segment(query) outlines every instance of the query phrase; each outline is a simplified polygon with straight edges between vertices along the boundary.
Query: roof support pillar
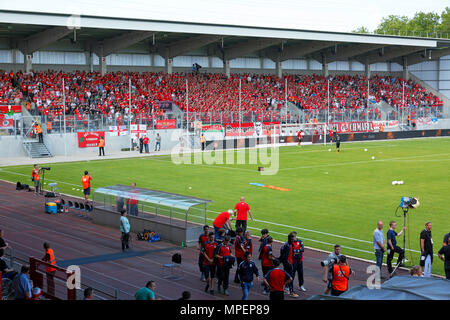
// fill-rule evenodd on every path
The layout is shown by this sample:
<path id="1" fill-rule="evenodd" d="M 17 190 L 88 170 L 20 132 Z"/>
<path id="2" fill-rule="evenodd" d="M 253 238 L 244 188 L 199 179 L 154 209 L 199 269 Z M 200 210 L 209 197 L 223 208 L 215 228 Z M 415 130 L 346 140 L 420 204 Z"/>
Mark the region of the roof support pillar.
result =
<path id="1" fill-rule="evenodd" d="M 403 57 L 403 77 L 407 82 L 409 79 L 409 72 L 407 60 L 407 56 Z"/>
<path id="2" fill-rule="evenodd" d="M 100 70 L 101 76 L 104 76 L 105 75 L 107 71 L 107 67 L 106 58 L 105 56 L 100 56 L 99 59 Z"/>
<path id="3" fill-rule="evenodd" d="M 368 80 L 371 76 L 371 72 L 370 65 L 367 61 L 365 64 L 365 76 Z"/>
<path id="4" fill-rule="evenodd" d="M 172 58 L 168 57 L 166 57 L 165 60 L 165 72 L 168 74 L 172 74 L 173 68 L 173 62 Z"/>
<path id="5" fill-rule="evenodd" d="M 27 74 L 31 72 L 32 68 L 32 54 L 25 54 L 24 57 L 24 69 Z"/>
<path id="6" fill-rule="evenodd" d="M 282 78 L 282 61 L 278 60 L 276 62 L 276 74 L 278 78 Z"/>
<path id="7" fill-rule="evenodd" d="M 224 72 L 225 74 L 229 79 L 230 75 L 230 61 L 228 60 L 224 60 L 223 65 L 224 63 Z"/>
<path id="8" fill-rule="evenodd" d="M 326 58 L 327 57 L 323 56 L 322 61 L 322 74 L 324 77 L 328 77 L 329 76 L 328 65 L 327 60 L 326 62 Z"/>

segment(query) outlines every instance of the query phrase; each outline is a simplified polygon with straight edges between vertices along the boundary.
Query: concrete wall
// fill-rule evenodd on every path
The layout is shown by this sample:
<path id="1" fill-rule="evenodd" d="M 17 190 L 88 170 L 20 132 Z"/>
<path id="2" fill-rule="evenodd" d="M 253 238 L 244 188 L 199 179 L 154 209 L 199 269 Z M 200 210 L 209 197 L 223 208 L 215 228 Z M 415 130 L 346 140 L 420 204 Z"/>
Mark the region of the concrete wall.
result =
<path id="1" fill-rule="evenodd" d="M 1 152 L 0 157 L 0 164 L 1 162 L 1 158 L 5 157 L 24 157 L 28 156 L 23 146 L 22 140 L 20 136 L 14 137 L 16 136 L 0 136 L 0 148 Z"/>
<path id="2" fill-rule="evenodd" d="M 98 154 L 98 148 L 79 148 L 78 146 L 77 133 L 67 133 L 66 135 L 62 134 L 49 134 L 44 136 L 44 141 L 47 146 L 53 155 L 65 155 L 64 143 L 66 142 L 67 154 Z M 178 137 L 182 134 L 182 129 L 172 129 L 170 130 L 150 130 L 146 132 L 150 140 L 149 147 L 150 151 L 154 150 L 156 133 L 159 133 L 161 137 L 161 151 L 166 151 L 171 149 L 179 142 Z M 122 149 L 130 147 L 130 135 L 118 136 L 109 136 L 108 132 L 105 133 L 105 153 L 112 152 L 118 152 Z"/>
<path id="3" fill-rule="evenodd" d="M 56 156 L 64 156 L 66 151 L 68 155 L 80 154 L 93 155 L 98 154 L 98 148 L 79 148 L 78 146 L 77 133 L 57 134 L 48 134 L 44 135 L 44 142 L 52 154 Z M 170 150 L 178 144 L 180 135 L 184 132 L 180 129 L 167 129 L 165 130 L 148 130 L 147 134 L 150 140 L 150 151 L 154 150 L 156 133 L 159 133 L 161 137 L 161 151 L 166 151 Z M 24 157 L 28 156 L 23 146 L 22 140 L 20 136 L 0 136 L 0 150 L 2 150 L 0 157 Z M 130 135 L 120 136 L 109 136 L 109 132 L 106 132 L 105 139 L 105 153 L 112 152 L 116 153 L 121 151 L 121 149 L 130 147 Z"/>

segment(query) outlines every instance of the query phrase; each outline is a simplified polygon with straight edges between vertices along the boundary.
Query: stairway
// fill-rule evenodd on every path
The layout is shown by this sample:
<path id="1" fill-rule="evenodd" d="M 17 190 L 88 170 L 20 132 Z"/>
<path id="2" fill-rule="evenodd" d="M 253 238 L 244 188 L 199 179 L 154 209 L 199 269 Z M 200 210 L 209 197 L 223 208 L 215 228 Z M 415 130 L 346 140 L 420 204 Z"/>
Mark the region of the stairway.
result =
<path id="1" fill-rule="evenodd" d="M 24 140 L 23 145 L 28 154 L 31 158 L 42 158 L 53 157 L 53 156 L 48 149 L 44 143 L 40 143 L 35 141 L 25 141 Z"/>

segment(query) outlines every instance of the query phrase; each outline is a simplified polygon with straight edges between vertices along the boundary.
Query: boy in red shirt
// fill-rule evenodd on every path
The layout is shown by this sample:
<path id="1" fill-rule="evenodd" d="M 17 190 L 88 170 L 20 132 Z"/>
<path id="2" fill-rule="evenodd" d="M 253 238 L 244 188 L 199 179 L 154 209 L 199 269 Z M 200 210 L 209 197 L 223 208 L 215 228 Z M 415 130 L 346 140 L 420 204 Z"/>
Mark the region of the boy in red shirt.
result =
<path id="1" fill-rule="evenodd" d="M 204 245 L 208 242 L 209 238 L 209 227 L 210 226 L 206 225 L 203 227 L 203 231 L 204 231 L 199 237 L 198 243 L 199 255 L 199 259 L 198 261 L 199 267 L 201 274 L 201 281 L 206 281 L 203 270 L 203 259 L 204 261 L 202 250 L 204 247 Z"/>
<path id="2" fill-rule="evenodd" d="M 244 240 L 243 231 L 240 227 L 236 229 L 235 246 L 235 254 L 237 265 L 238 266 L 244 259 L 244 254 L 245 250 L 244 245 L 245 238 Z M 234 280 L 235 283 L 240 283 L 238 276 L 238 275 L 237 271 Z"/>
<path id="3" fill-rule="evenodd" d="M 206 280 L 206 286 L 204 290 L 206 293 L 210 288 L 210 294 L 214 296 L 214 280 L 216 269 L 216 264 L 214 259 L 216 250 L 218 246 L 214 239 L 214 233 L 210 231 L 209 236 L 208 242 L 205 243 L 202 249 L 203 257 L 204 257 L 203 262 L 203 272 L 205 276 Z"/>
<path id="4" fill-rule="evenodd" d="M 224 236 L 224 242 L 217 247 L 215 256 L 217 259 L 217 265 L 218 285 L 218 289 L 219 293 L 222 293 L 221 286 L 223 286 L 223 293 L 227 296 L 229 295 L 228 291 L 229 281 L 229 274 L 231 266 L 228 265 L 225 260 L 226 258 L 231 256 L 231 247 L 229 246 L 230 236 Z"/>
<path id="5" fill-rule="evenodd" d="M 273 267 L 273 263 L 274 257 L 272 253 L 272 246 L 273 238 L 269 235 L 266 240 L 266 243 L 263 248 L 261 254 L 261 264 L 263 276 L 264 278 Z M 268 294 L 269 290 L 268 286 L 264 284 L 264 294 Z"/>

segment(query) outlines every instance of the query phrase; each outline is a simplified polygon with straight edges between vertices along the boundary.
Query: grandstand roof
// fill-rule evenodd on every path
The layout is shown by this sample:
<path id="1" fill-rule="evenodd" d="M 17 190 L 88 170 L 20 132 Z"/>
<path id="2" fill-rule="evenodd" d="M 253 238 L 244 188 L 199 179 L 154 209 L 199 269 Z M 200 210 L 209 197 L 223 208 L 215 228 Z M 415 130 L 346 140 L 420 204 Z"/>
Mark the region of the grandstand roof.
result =
<path id="1" fill-rule="evenodd" d="M 209 55 L 216 56 L 224 60 L 230 60 L 252 54 L 278 61 L 307 57 L 326 63 L 341 60 L 353 59 L 365 63 L 373 63 L 387 61 L 403 62 L 405 56 L 408 65 L 450 54 L 450 39 L 441 39 L 320 31 L 274 27 L 268 22 L 269 27 L 265 27 L 258 23 L 244 25 L 245 21 L 237 23 L 233 19 L 221 20 L 217 23 L 186 13 L 186 18 L 181 19 L 177 14 L 172 18 L 166 14 L 150 14 L 148 9 L 141 13 L 125 8 L 120 17 L 117 11 L 99 10 L 98 6 L 93 6 L 92 10 L 78 11 L 71 7 L 56 6 L 48 1 L 42 1 L 27 6 L 12 2 L 0 4 L 0 38 L 9 38 L 12 48 L 17 48 L 24 53 L 32 53 L 64 38 L 73 39 L 75 26 L 77 45 L 86 51 L 91 51 L 100 56 L 105 56 L 139 43 L 147 44 L 150 52 L 157 53 L 166 58 L 171 58 L 188 53 L 194 50 L 206 47 Z M 81 14 L 73 15 L 73 11 Z"/>

